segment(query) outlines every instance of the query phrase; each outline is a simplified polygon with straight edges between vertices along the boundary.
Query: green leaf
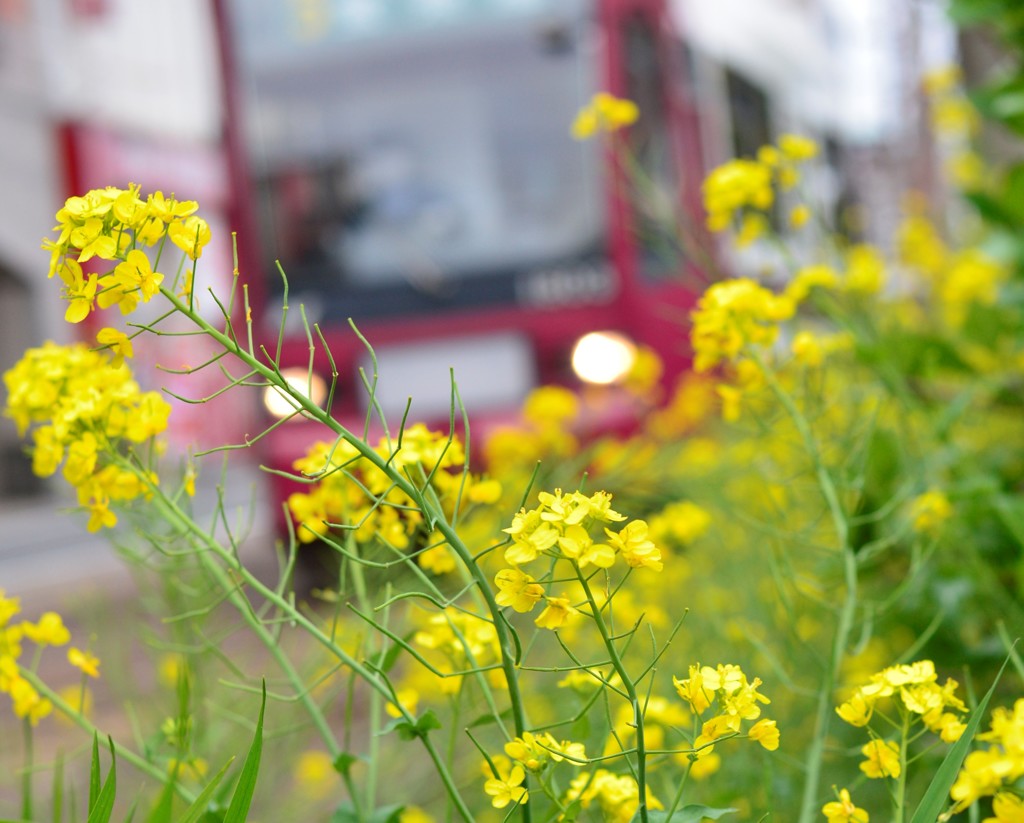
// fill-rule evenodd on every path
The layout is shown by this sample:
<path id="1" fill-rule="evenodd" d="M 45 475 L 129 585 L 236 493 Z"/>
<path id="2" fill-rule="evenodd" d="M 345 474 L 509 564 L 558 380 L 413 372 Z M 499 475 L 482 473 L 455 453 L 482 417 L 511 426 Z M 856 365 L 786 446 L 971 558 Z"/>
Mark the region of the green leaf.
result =
<path id="1" fill-rule="evenodd" d="M 952 0 L 947 9 L 947 13 L 951 20 L 960 27 L 975 26 L 984 23 L 993 23 L 1004 10 L 1004 3 L 1000 0 Z"/>
<path id="2" fill-rule="evenodd" d="M 724 815 L 736 812 L 736 808 L 713 808 L 701 805 L 687 805 L 677 810 L 671 814 L 671 822 L 676 823 L 698 823 L 705 819 L 718 820 Z M 667 811 L 659 810 L 649 810 L 648 815 L 648 823 L 665 823 L 670 819 Z M 633 818 L 631 823 L 636 823 L 640 820 L 639 811 Z"/>
<path id="3" fill-rule="evenodd" d="M 384 654 L 379 656 L 377 661 L 373 662 L 373 668 L 384 673 L 389 672 L 393 667 L 405 649 L 402 644 L 395 643 L 390 646 Z M 403 637 L 406 645 L 410 644 L 416 632 L 411 631 Z"/>
<path id="4" fill-rule="evenodd" d="M 391 805 L 375 809 L 369 816 L 359 815 L 351 804 L 347 802 L 340 805 L 330 819 L 330 823 L 369 823 L 399 823 L 402 813 L 405 809 L 405 805 Z"/>
<path id="5" fill-rule="evenodd" d="M 63 815 L 63 793 L 64 787 L 63 770 L 63 753 L 58 751 L 54 766 L 52 795 L 53 815 L 53 823 L 61 823 Z"/>
<path id="6" fill-rule="evenodd" d="M 412 740 L 418 738 L 425 739 L 429 731 L 443 728 L 441 724 L 433 710 L 427 710 L 423 715 L 413 722 L 408 721 L 401 718 L 395 720 L 390 723 L 382 730 L 381 734 L 395 731 L 404 740 Z"/>
<path id="7" fill-rule="evenodd" d="M 108 741 L 112 759 L 109 772 L 95 800 L 95 804 L 91 804 L 90 812 L 87 819 L 87 823 L 108 823 L 112 814 L 116 795 L 116 761 L 114 745 L 112 739 L 108 737 Z M 95 763 L 98 767 L 98 747 L 96 747 L 96 739 L 94 734 L 94 753 Z"/>
<path id="8" fill-rule="evenodd" d="M 1010 76 L 1002 81 L 978 90 L 971 95 L 973 101 L 982 115 L 999 122 L 1018 133 L 1024 133 L 1024 79 L 1020 76 Z"/>
<path id="9" fill-rule="evenodd" d="M 90 770 L 89 793 L 88 810 L 91 812 L 97 801 L 101 786 L 101 774 L 98 743 L 98 736 L 94 731 Z"/>
<path id="10" fill-rule="evenodd" d="M 147 823 L 171 823 L 171 819 L 173 806 L 174 788 L 177 782 L 178 768 L 176 767 L 165 784 L 157 803 L 154 807 L 147 819 Z"/>
<path id="11" fill-rule="evenodd" d="M 262 752 L 264 716 L 266 703 L 266 686 L 263 680 L 262 689 L 262 699 L 254 738 L 248 753 L 227 811 L 224 817 L 224 823 L 244 823 L 254 794 Z"/>
<path id="12" fill-rule="evenodd" d="M 206 812 L 210 801 L 216 789 L 234 760 L 230 758 L 196 798 L 177 823 L 198 823 Z"/>
<path id="13" fill-rule="evenodd" d="M 999 495 L 993 499 L 994 508 L 1003 524 L 1022 548 L 1024 548 L 1024 500 L 1018 497 L 1007 495 Z"/>
<path id="14" fill-rule="evenodd" d="M 485 713 L 468 724 L 466 728 L 475 728 L 496 723 L 499 717 L 503 720 L 510 720 L 512 716 L 513 711 L 510 707 L 496 715 L 492 712 Z"/>
<path id="15" fill-rule="evenodd" d="M 962 763 L 967 754 L 991 698 L 1010 658 L 1007 656 L 986 695 L 974 710 L 965 730 L 958 741 L 952 746 L 936 772 L 912 818 L 910 823 L 935 823 L 948 801 L 950 789 L 955 781 Z"/>
<path id="16" fill-rule="evenodd" d="M 333 761 L 333 766 L 336 771 L 343 776 L 347 777 L 353 765 L 361 759 L 358 756 L 343 752 Z"/>

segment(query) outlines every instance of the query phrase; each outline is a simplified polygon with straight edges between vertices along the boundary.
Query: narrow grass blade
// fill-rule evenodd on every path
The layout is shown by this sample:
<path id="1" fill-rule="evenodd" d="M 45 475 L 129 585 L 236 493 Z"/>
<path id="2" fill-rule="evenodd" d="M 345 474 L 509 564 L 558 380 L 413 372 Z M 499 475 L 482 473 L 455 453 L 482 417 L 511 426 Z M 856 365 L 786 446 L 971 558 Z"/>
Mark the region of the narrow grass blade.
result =
<path id="1" fill-rule="evenodd" d="M 111 755 L 111 763 L 110 770 L 99 792 L 95 803 L 90 810 L 86 823 L 108 823 L 112 814 L 116 795 L 116 760 L 114 746 L 112 739 L 108 738 Z M 94 755 L 98 765 L 98 751 L 94 749 Z"/>
<path id="2" fill-rule="evenodd" d="M 101 788 L 101 774 L 98 741 L 98 736 L 94 731 L 92 750 L 90 772 L 88 810 L 90 813 L 96 804 Z"/>
<path id="3" fill-rule="evenodd" d="M 910 823 L 933 823 L 939 816 L 949 800 L 949 792 L 955 781 L 961 765 L 966 756 L 983 717 L 988 704 L 1010 659 L 1009 655 L 1001 667 L 987 693 L 974 710 L 965 730 L 958 741 L 951 748 L 936 772 L 912 818 Z"/>
<path id="4" fill-rule="evenodd" d="M 63 813 L 64 783 L 64 764 L 63 753 L 59 752 L 56 757 L 53 776 L 52 801 L 52 819 L 53 823 L 62 823 Z"/>
<path id="5" fill-rule="evenodd" d="M 264 714 L 266 702 L 266 686 L 264 681 L 262 687 L 262 700 L 254 738 L 245 761 L 229 806 L 222 823 L 243 823 L 246 819 L 255 789 L 262 751 Z"/>
<path id="6" fill-rule="evenodd" d="M 205 813 L 215 791 L 231 765 L 234 761 L 234 757 L 225 764 L 196 798 L 192 804 L 184 813 L 177 823 L 197 823 Z"/>

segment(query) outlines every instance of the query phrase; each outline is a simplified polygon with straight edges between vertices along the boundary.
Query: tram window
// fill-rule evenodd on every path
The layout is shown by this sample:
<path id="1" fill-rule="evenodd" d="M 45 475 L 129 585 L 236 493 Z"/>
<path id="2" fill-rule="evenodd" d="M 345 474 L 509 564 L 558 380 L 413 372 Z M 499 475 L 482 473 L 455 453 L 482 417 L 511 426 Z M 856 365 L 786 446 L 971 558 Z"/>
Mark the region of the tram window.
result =
<path id="1" fill-rule="evenodd" d="M 733 157 L 756 157 L 760 147 L 773 143 L 770 115 L 770 105 L 768 96 L 761 88 L 738 73 L 727 68 L 726 73 L 726 83 L 732 132 Z M 782 228 L 778 204 L 774 203 L 768 215 L 773 228 L 778 233 Z"/>
<path id="2" fill-rule="evenodd" d="M 726 82 L 732 131 L 733 152 L 735 157 L 754 157 L 760 147 L 772 142 L 768 97 L 759 87 L 738 73 L 727 69 L 726 74 Z"/>
<path id="3" fill-rule="evenodd" d="M 665 82 L 665 73 L 656 30 L 646 18 L 637 16 L 626 22 L 624 29 L 624 59 L 626 78 L 626 96 L 637 104 L 641 116 L 629 131 L 630 148 L 643 179 L 630 181 L 633 198 L 633 228 L 636 236 L 638 263 L 642 275 L 652 279 L 675 275 L 682 270 L 682 254 L 677 229 L 677 203 L 680 186 L 670 135 Z"/>

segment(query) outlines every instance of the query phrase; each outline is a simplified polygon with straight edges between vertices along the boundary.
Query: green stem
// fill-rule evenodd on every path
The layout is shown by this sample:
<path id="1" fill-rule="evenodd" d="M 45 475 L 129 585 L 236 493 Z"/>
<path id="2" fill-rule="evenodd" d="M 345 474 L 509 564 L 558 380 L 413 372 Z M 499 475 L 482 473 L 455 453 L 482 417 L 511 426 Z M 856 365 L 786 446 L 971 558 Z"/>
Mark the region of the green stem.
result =
<path id="1" fill-rule="evenodd" d="M 22 808 L 21 815 L 24 820 L 28 821 L 32 819 L 33 813 L 32 793 L 33 795 L 32 777 L 34 766 L 33 735 L 32 723 L 29 717 L 24 717 L 23 722 L 24 754 L 25 763 L 22 778 Z"/>
<path id="2" fill-rule="evenodd" d="M 856 556 L 849 540 L 848 520 L 841 503 L 835 483 L 824 461 L 808 421 L 757 352 L 752 349 L 747 351 L 757 364 L 769 387 L 792 421 L 811 460 L 815 476 L 831 516 L 841 557 L 845 592 L 839 609 L 832 647 L 819 688 L 815 716 L 814 734 L 808 747 L 805 762 L 806 774 L 798 823 L 811 823 L 817 819 L 820 804 L 819 791 L 826 739 L 833 713 L 833 694 L 837 677 L 847 648 L 854 623 L 858 594 L 858 582 Z"/>
<path id="3" fill-rule="evenodd" d="M 243 363 L 290 397 L 292 402 L 310 417 L 328 428 L 351 445 L 371 464 L 387 476 L 397 488 L 411 498 L 424 515 L 446 539 L 478 586 L 494 625 L 502 655 L 502 667 L 507 683 L 515 731 L 519 737 L 527 730 L 525 703 L 519 686 L 515 664 L 515 646 L 487 579 L 439 505 L 427 498 L 415 484 L 394 468 L 391 462 L 333 418 L 305 395 L 282 379 L 278 370 L 266 365 L 240 346 L 230 337 L 214 327 L 200 315 L 194 312 L 171 292 L 161 287 L 161 293 L 182 314 Z M 386 697 L 385 687 L 360 665 L 356 670 Z M 520 806 L 523 823 L 531 823 L 530 806 L 528 802 Z M 242 569 L 238 569 L 254 581 L 254 588 L 268 592 L 273 598 L 274 594 Z M 350 658 L 345 663 L 359 665 Z M 311 623 L 303 619 L 306 625 L 315 630 Z M 333 648 L 334 644 L 327 640 L 328 646 Z M 232 565 L 238 565 L 232 557 Z M 426 735 L 422 739 L 427 744 Z"/>
<path id="4" fill-rule="evenodd" d="M 639 822 L 645 823 L 649 821 L 646 784 L 646 755 L 643 708 L 638 697 L 634 684 L 625 667 L 601 613 L 601 609 L 595 600 L 586 577 L 573 560 L 572 563 L 591 609 L 592 616 L 599 631 L 612 663 L 622 682 L 632 708 L 635 727 L 636 743 L 636 777 L 638 788 L 638 804 Z"/>
<path id="5" fill-rule="evenodd" d="M 370 725 L 368 739 L 368 765 L 365 785 L 364 806 L 369 814 L 373 815 L 376 809 L 376 788 L 378 776 L 377 772 L 380 744 L 380 714 L 383 708 L 381 693 L 372 690 L 370 694 L 369 719 Z M 363 612 L 368 613 L 374 608 L 369 601 L 363 567 L 358 559 L 349 564 L 357 600 Z M 358 546 L 350 534 L 349 548 L 354 557 L 359 557 Z M 383 657 L 386 637 L 382 637 L 380 652 Z"/>
<path id="6" fill-rule="evenodd" d="M 35 674 L 23 669 L 18 669 L 21 676 L 28 680 L 39 693 L 51 701 L 55 707 L 90 736 L 107 737 L 107 735 L 90 722 L 87 718 L 68 704 L 55 692 L 51 689 Z M 165 770 L 151 763 L 143 757 L 120 744 L 114 743 L 115 751 L 118 758 L 132 764 L 135 768 L 156 780 L 161 785 L 167 784 L 169 775 Z M 179 782 L 175 782 L 173 788 L 180 798 L 190 805 L 195 799 L 196 795 L 187 789 Z"/>
<path id="7" fill-rule="evenodd" d="M 671 821 L 672 816 L 682 800 L 684 789 L 694 761 L 690 760 L 687 764 L 686 769 L 680 781 L 680 783 L 672 802 L 667 811 L 665 821 Z"/>
<path id="8" fill-rule="evenodd" d="M 253 612 L 250 602 L 224 568 L 212 559 L 208 552 L 198 551 L 194 555 L 223 591 L 228 593 L 228 599 L 272 656 L 285 675 L 328 748 L 331 758 L 337 758 L 341 753 L 341 748 L 320 707 L 313 698 L 312 694 L 273 634 Z M 205 545 L 219 554 L 222 560 L 232 557 L 213 538 L 202 531 L 194 521 L 157 487 L 153 486 L 155 493 L 154 497 L 170 521 L 175 523 L 187 533 L 191 532 L 202 540 Z"/>
<path id="9" fill-rule="evenodd" d="M 239 589 L 239 582 L 249 587 L 272 604 L 293 623 L 300 627 L 346 665 L 384 699 L 391 701 L 391 692 L 377 676 L 339 646 L 286 598 L 260 580 L 210 534 L 200 526 L 142 472 L 131 466 L 172 518 L 182 529 L 196 537 L 207 551 L 199 551 L 195 553 L 211 572 L 224 591 L 231 592 L 229 599 L 281 666 L 330 749 L 333 758 L 342 751 L 320 709 L 272 635 L 252 612 L 250 605 Z M 464 802 L 454 781 L 427 735 L 421 735 L 419 739 L 433 762 L 448 793 L 465 820 L 472 821 L 474 817 Z M 226 570 L 210 559 L 211 555 L 218 557 L 239 580 L 231 579 Z M 399 707 L 405 719 L 411 722 L 416 720 Z"/>
<path id="10" fill-rule="evenodd" d="M 902 719 L 899 759 L 900 767 L 900 773 L 897 782 L 893 823 L 903 823 L 905 815 L 905 803 L 907 772 L 907 754 L 910 713 L 901 709 Z"/>

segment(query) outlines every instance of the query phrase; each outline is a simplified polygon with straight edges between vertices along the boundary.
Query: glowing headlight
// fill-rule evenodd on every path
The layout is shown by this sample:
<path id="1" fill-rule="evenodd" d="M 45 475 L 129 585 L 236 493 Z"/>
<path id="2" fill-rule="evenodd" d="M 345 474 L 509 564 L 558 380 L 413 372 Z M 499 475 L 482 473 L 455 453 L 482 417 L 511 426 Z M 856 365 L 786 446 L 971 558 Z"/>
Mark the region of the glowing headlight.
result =
<path id="1" fill-rule="evenodd" d="M 573 370 L 579 379 L 588 383 L 603 385 L 616 383 L 628 375 L 636 360 L 637 350 L 635 343 L 623 334 L 610 331 L 588 333 L 580 338 L 574 346 L 571 362 Z"/>
<path id="2" fill-rule="evenodd" d="M 326 397 L 327 389 L 325 381 L 314 372 L 311 379 L 308 370 L 300 368 L 290 368 L 282 371 L 282 375 L 289 385 L 298 392 L 312 400 L 316 405 L 322 405 Z M 276 388 L 272 387 L 264 388 L 263 401 L 268 412 L 275 417 L 283 418 L 295 411 L 297 406 L 294 400 Z"/>

